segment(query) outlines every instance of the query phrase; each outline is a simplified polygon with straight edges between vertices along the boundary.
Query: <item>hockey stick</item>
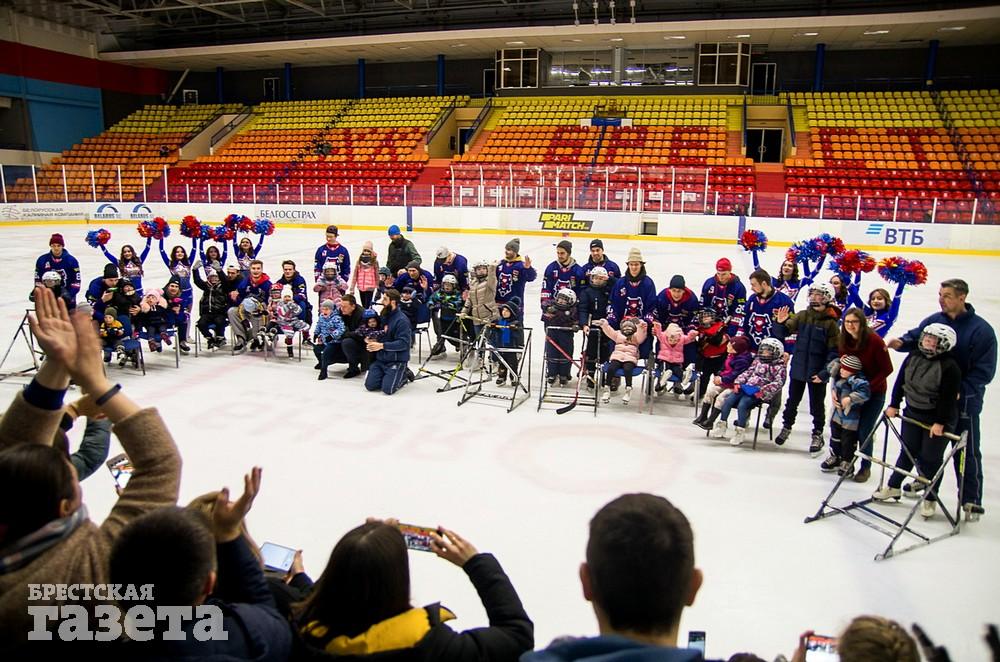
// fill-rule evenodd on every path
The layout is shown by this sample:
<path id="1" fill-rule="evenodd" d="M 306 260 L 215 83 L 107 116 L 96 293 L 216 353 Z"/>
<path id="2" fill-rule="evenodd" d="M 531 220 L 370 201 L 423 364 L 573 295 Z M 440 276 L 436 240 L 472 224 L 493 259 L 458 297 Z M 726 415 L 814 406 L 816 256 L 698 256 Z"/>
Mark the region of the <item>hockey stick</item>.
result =
<path id="1" fill-rule="evenodd" d="M 584 336 L 582 344 L 581 355 L 579 362 L 578 377 L 573 399 L 570 403 L 556 410 L 557 415 L 561 415 L 573 410 L 577 406 L 579 399 L 580 386 L 587 374 L 586 367 L 586 355 L 589 333 Z M 546 340 L 551 344 L 565 357 L 572 363 L 576 362 L 546 333 Z M 588 320 L 588 328 L 590 320 Z"/>

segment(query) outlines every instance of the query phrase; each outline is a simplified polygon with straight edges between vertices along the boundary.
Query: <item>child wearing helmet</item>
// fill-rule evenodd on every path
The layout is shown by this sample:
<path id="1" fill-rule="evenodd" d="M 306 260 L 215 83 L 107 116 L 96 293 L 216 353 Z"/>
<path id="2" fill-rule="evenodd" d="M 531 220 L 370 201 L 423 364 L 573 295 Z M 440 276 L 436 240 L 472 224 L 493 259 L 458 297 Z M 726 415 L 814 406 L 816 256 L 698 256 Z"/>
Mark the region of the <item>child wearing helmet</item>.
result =
<path id="1" fill-rule="evenodd" d="M 825 412 L 826 388 L 829 377 L 828 365 L 838 356 L 841 311 L 834 303 L 835 293 L 830 283 L 812 283 L 808 290 L 808 307 L 792 315 L 787 307 L 775 308 L 772 332 L 782 342 L 788 334 L 797 333 L 797 339 L 792 352 L 789 375 L 790 383 L 787 401 L 784 408 L 782 429 L 775 438 L 775 444 L 782 445 L 788 439 L 795 421 L 798 407 L 807 388 L 813 424 L 809 452 L 814 456 L 820 453 L 825 444 L 823 432 L 826 423 Z"/>
<path id="2" fill-rule="evenodd" d="M 563 287 L 557 291 L 543 311 L 541 318 L 547 334 L 545 355 L 548 386 L 553 386 L 558 378 L 561 387 L 567 385 L 570 379 L 574 348 L 574 336 L 578 326 L 577 296 L 574 290 L 568 287 Z"/>
<path id="3" fill-rule="evenodd" d="M 604 319 L 599 320 L 598 324 L 603 333 L 614 343 L 614 348 L 611 353 L 608 368 L 608 375 L 612 378 L 616 377 L 618 370 L 622 370 L 625 383 L 625 389 L 622 398 L 622 405 L 629 405 L 632 388 L 633 372 L 640 358 L 640 345 L 644 342 L 647 335 L 647 326 L 644 320 L 632 317 L 626 317 L 620 324 L 617 331 Z M 603 389 L 601 397 L 603 403 L 609 403 L 611 395 L 610 386 L 606 385 Z"/>
<path id="4" fill-rule="evenodd" d="M 484 259 L 479 259 L 474 263 L 469 285 L 468 295 L 461 312 L 463 316 L 470 318 L 475 337 L 479 336 L 483 328 L 495 321 L 498 316 L 498 305 L 496 301 L 497 281 L 496 264 Z M 484 360 L 484 356 L 479 356 L 480 363 Z"/>
<path id="5" fill-rule="evenodd" d="M 786 378 L 786 369 L 783 359 L 783 344 L 775 338 L 767 338 L 760 343 L 756 356 L 748 368 L 734 379 L 732 392 L 726 399 L 718 413 L 712 415 L 720 417 L 711 433 L 712 438 L 725 438 L 728 417 L 733 408 L 737 408 L 737 418 L 730 444 L 737 447 L 743 443 L 751 409 L 769 402 L 783 386 Z"/>
<path id="6" fill-rule="evenodd" d="M 701 376 L 698 386 L 697 398 L 703 398 L 709 385 L 713 381 L 712 377 L 717 375 L 725 369 L 731 337 L 727 334 L 728 327 L 725 321 L 719 319 L 713 308 L 701 308 L 695 315 L 695 323 L 698 334 L 697 345 L 697 356 L 695 364 L 695 369 Z M 685 392 L 693 392 L 693 386 L 689 385 Z"/>
<path id="7" fill-rule="evenodd" d="M 313 291 L 318 293 L 318 298 L 320 302 L 327 300 L 333 301 L 335 305 L 339 305 L 339 302 L 342 296 L 348 289 L 348 285 L 341 276 L 336 262 L 332 260 L 328 260 L 323 266 L 322 271 L 316 279 L 313 289 Z M 374 280 L 372 284 L 372 289 L 374 289 Z"/>
<path id="8" fill-rule="evenodd" d="M 947 443 L 942 433 L 954 431 L 958 418 L 958 398 L 961 388 L 962 376 L 960 367 L 951 353 L 957 343 L 957 335 L 951 327 L 942 323 L 931 323 L 923 327 L 915 350 L 906 357 L 898 373 L 885 414 L 890 418 L 897 417 L 902 401 L 906 400 L 902 414 L 908 419 L 901 423 L 902 448 L 894 466 L 904 471 L 912 471 L 915 459 L 919 475 L 930 480 L 940 469 Z M 912 483 L 902 488 L 904 474 L 893 472 L 886 487 L 874 493 L 873 498 L 880 501 L 892 499 L 898 500 L 901 495 L 918 496 L 922 483 Z M 921 515 L 929 519 L 935 512 L 940 481 L 936 481 L 929 489 L 926 499 L 921 507 Z"/>
<path id="9" fill-rule="evenodd" d="M 588 274 L 589 285 L 581 290 L 578 302 L 578 322 L 587 337 L 586 367 L 588 374 L 594 374 L 597 363 L 602 365 L 608 361 L 611 353 L 609 343 L 605 341 L 597 322 L 606 319 L 612 284 L 605 266 L 593 266 Z M 586 387 L 592 390 L 594 382 L 588 378 Z"/>
<path id="10" fill-rule="evenodd" d="M 854 476 L 854 455 L 859 443 L 859 431 L 862 405 L 871 398 L 871 385 L 864 372 L 864 365 L 859 357 L 852 355 L 844 355 L 831 367 L 834 408 L 831 419 L 831 454 L 821 465 L 821 470 L 825 472 L 837 471 L 839 475 L 849 478 Z"/>
<path id="11" fill-rule="evenodd" d="M 61 275 L 58 271 L 49 270 L 43 274 L 40 283 L 51 290 L 56 297 L 63 297 L 64 290 Z M 65 298 L 67 304 L 67 308 L 70 312 L 76 308 L 76 301 Z M 34 287 L 29 294 L 29 301 L 34 302 Z"/>
<path id="12" fill-rule="evenodd" d="M 463 337 L 467 341 L 471 341 L 470 326 L 458 317 L 464 305 L 457 277 L 452 274 L 448 273 L 443 275 L 440 286 L 431 296 L 429 302 L 433 325 L 437 340 L 431 351 L 431 357 L 437 360 L 446 358 L 445 342 L 450 342 L 457 351 L 461 351 L 461 344 L 457 338 Z"/>

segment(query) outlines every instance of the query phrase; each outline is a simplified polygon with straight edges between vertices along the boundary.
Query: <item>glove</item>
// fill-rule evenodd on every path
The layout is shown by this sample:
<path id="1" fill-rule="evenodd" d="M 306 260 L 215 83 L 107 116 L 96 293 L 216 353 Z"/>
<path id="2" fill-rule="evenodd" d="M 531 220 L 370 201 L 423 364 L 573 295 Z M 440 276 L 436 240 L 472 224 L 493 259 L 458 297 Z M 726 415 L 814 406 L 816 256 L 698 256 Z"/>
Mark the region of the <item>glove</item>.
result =
<path id="1" fill-rule="evenodd" d="M 745 384 L 741 386 L 741 391 L 746 395 L 751 396 L 755 396 L 761 389 L 757 386 Z"/>

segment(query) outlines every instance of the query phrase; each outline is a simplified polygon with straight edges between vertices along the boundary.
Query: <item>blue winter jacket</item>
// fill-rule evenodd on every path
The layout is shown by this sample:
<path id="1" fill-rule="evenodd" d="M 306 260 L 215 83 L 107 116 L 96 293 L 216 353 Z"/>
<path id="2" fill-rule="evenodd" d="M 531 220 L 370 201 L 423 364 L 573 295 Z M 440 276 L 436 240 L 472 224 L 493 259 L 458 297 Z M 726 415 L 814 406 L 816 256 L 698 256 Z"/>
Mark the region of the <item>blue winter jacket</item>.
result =
<path id="1" fill-rule="evenodd" d="M 345 332 L 345 326 L 339 311 L 335 310 L 330 316 L 325 316 L 321 314 L 317 316 L 313 334 L 314 338 L 322 338 L 324 342 L 339 342 Z"/>
<path id="2" fill-rule="evenodd" d="M 405 315 L 398 309 L 382 316 L 383 325 L 385 333 L 382 339 L 383 347 L 376 355 L 376 359 L 384 363 L 408 363 L 410 358 L 411 328 Z"/>
<path id="3" fill-rule="evenodd" d="M 955 330 L 957 337 L 956 347 L 950 352 L 962 371 L 961 403 L 960 408 L 964 413 L 976 414 L 982 410 L 985 388 L 992 380 L 995 375 L 997 366 L 997 341 L 995 331 L 987 321 L 977 315 L 973 306 L 967 303 L 965 312 L 953 320 L 943 313 L 936 313 L 923 320 L 919 326 L 909 331 L 901 337 L 903 344 L 899 351 L 910 352 L 916 350 L 921 331 L 927 325 L 933 323 L 942 323 Z"/>
<path id="4" fill-rule="evenodd" d="M 642 643 L 619 636 L 610 635 L 594 637 L 558 640 L 545 649 L 521 655 L 520 662 L 701 662 L 703 658 L 700 652 L 693 649 L 655 646 Z"/>

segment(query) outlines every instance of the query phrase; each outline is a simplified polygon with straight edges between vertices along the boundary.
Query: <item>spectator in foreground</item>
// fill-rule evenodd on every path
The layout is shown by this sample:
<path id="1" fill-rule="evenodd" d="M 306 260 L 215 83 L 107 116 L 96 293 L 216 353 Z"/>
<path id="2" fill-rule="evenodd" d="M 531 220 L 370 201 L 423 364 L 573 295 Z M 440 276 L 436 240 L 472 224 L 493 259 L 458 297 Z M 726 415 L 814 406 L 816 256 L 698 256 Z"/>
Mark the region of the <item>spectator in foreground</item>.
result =
<path id="1" fill-rule="evenodd" d="M 533 647 L 533 627 L 514 588 L 498 562 L 491 554 L 479 553 L 474 546 L 453 531 L 442 528 L 431 534 L 431 552 L 464 570 L 480 596 L 490 622 L 489 627 L 477 628 L 458 633 L 445 625 L 456 616 L 438 603 L 419 608 L 411 607 L 409 567 L 406 541 L 393 519 L 382 522 L 371 520 L 347 533 L 334 547 L 326 568 L 298 614 L 296 625 L 305 649 L 299 657 L 309 659 L 351 658 L 361 660 L 393 660 L 452 662 L 491 660 L 514 660 Z"/>
<path id="2" fill-rule="evenodd" d="M 649 494 L 624 494 L 604 506 L 591 521 L 585 561 L 579 571 L 584 597 L 592 603 L 601 636 L 556 641 L 546 649 L 522 656 L 523 662 L 557 662 L 565 660 L 665 660 L 671 662 L 695 662 L 703 659 L 699 651 L 677 647 L 678 630 L 683 607 L 692 605 L 703 580 L 702 573 L 694 564 L 693 533 L 686 517 L 666 499 Z"/>
<path id="3" fill-rule="evenodd" d="M 142 409 L 104 376 L 99 339 L 87 313 L 68 314 L 65 300 L 59 300 L 46 288 L 35 288 L 36 312 L 30 320 L 31 330 L 47 357 L 31 383 L 16 395 L 0 421 L 0 620 L 0 651 L 27 643 L 26 636 L 32 625 L 28 610 L 28 583 L 93 584 L 109 582 L 107 566 L 112 545 L 126 524 L 145 513 L 177 503 L 180 475 L 180 455 L 156 409 Z M 63 400 L 71 378 L 88 394 L 94 397 L 94 406 L 114 424 L 114 431 L 133 464 L 135 472 L 106 520 L 99 526 L 90 520 L 82 499 L 76 470 L 64 452 L 51 446 L 63 415 Z"/>

